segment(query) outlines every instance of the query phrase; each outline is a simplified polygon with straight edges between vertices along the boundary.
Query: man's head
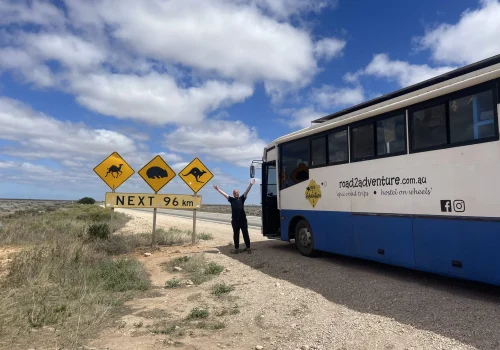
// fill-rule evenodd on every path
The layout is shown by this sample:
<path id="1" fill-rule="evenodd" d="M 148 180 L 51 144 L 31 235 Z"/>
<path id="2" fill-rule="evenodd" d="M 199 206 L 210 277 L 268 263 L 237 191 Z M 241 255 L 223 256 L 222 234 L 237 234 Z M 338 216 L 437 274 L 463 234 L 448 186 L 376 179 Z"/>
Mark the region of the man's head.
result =
<path id="1" fill-rule="evenodd" d="M 236 189 L 234 189 L 233 192 L 233 196 L 234 198 L 238 198 L 239 196 L 239 191 Z"/>

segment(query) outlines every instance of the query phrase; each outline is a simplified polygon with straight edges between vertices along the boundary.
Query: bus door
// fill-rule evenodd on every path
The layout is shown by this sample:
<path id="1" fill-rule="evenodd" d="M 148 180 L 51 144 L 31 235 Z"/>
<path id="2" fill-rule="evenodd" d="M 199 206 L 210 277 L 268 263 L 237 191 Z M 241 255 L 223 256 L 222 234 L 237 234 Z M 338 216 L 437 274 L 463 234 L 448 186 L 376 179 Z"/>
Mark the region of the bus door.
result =
<path id="1" fill-rule="evenodd" d="M 277 237 L 281 235 L 280 230 L 280 212 L 278 208 L 277 197 L 278 185 L 277 187 L 276 165 L 276 161 L 269 162 L 263 162 L 262 167 L 261 201 L 262 209 L 262 232 L 264 236 L 271 237 Z"/>

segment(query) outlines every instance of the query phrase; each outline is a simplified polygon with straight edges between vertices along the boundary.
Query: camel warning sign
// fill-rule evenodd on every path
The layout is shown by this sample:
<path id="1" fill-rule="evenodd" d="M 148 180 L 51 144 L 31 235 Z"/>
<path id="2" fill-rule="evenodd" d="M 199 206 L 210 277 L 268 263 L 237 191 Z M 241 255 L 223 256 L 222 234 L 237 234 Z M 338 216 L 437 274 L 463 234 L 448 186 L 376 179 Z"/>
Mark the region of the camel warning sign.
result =
<path id="1" fill-rule="evenodd" d="M 147 164 L 141 169 L 138 173 L 146 182 L 153 190 L 154 192 L 158 192 L 162 188 L 171 180 L 177 175 L 169 166 L 161 157 L 162 156 L 157 155 Z"/>
<path id="2" fill-rule="evenodd" d="M 93 169 L 96 174 L 113 190 L 115 190 L 131 176 L 132 176 L 135 172 L 117 152 L 113 152 L 112 154 L 105 159 L 98 165 Z"/>
<path id="3" fill-rule="evenodd" d="M 213 178 L 213 175 L 203 163 L 197 158 L 194 158 L 179 174 L 182 180 L 196 193 L 211 179 Z"/>

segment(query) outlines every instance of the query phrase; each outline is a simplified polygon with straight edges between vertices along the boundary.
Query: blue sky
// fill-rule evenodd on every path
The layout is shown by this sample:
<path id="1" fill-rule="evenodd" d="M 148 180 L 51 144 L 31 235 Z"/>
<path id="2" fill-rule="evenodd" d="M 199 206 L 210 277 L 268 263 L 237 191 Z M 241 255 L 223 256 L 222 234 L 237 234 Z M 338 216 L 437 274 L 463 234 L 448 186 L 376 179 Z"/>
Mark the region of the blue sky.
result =
<path id="1" fill-rule="evenodd" d="M 216 175 L 202 191 L 203 203 L 224 203 L 224 198 L 211 187 L 217 183 L 226 193 L 237 187 L 243 192 L 249 181 L 248 168 L 252 159 L 259 159 L 266 144 L 278 137 L 309 125 L 311 120 L 491 56 L 500 53 L 500 3 L 496 0 L 375 1 L 281 0 L 153 0 L 146 2 L 130 0 L 57 0 L 5 0 L 0 6 L 0 197 L 19 198 L 76 199 L 86 196 L 102 199 L 108 188 L 91 170 L 113 151 L 120 153 L 137 173 L 118 188 L 118 192 L 151 192 L 137 171 L 159 153 L 177 172 L 196 156 Z M 160 191 L 166 193 L 189 193 L 187 186 L 177 177 Z M 259 204 L 259 183 L 252 189 L 248 203 Z"/>

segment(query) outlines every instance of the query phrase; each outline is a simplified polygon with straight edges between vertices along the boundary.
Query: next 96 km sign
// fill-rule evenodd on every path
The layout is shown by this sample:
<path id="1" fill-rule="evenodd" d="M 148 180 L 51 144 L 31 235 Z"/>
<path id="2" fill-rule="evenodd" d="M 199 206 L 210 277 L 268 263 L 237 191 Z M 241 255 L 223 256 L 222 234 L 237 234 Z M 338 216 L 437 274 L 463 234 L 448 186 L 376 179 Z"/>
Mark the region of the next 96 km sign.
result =
<path id="1" fill-rule="evenodd" d="M 188 195 L 166 194 L 134 193 L 120 193 L 106 192 L 105 199 L 106 207 L 121 208 L 154 208 L 177 209 L 193 209 L 201 207 L 201 196 Z"/>

